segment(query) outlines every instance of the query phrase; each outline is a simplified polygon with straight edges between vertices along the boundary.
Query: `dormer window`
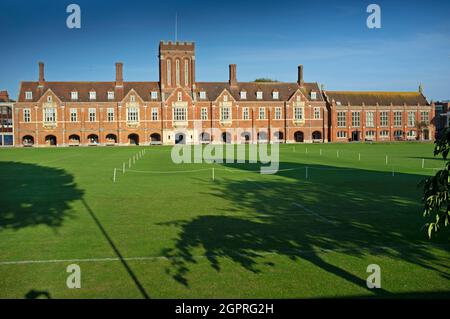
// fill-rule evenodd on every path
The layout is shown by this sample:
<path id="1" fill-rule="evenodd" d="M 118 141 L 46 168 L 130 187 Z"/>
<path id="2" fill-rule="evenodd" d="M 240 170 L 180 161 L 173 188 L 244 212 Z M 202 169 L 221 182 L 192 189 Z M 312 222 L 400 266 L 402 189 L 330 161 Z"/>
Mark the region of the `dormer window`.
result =
<path id="1" fill-rule="evenodd" d="M 76 91 L 72 91 L 71 94 L 71 99 L 73 100 L 77 100 L 78 98 L 78 92 Z"/>
<path id="2" fill-rule="evenodd" d="M 108 100 L 113 100 L 114 98 L 114 92 L 112 91 L 108 91 Z"/>
<path id="3" fill-rule="evenodd" d="M 200 99 L 206 99 L 206 92 L 204 91 L 200 91 L 200 95 L 199 93 Z"/>
<path id="4" fill-rule="evenodd" d="M 130 102 L 135 102 L 136 100 L 136 99 L 135 95 L 130 95 Z"/>
<path id="5" fill-rule="evenodd" d="M 240 94 L 240 98 L 243 99 L 247 99 L 247 92 L 245 91 L 241 91 Z"/>
<path id="6" fill-rule="evenodd" d="M 273 99 L 275 100 L 279 99 L 279 92 L 277 91 L 273 91 L 275 92 L 272 92 Z"/>
<path id="7" fill-rule="evenodd" d="M 336 105 L 339 106 L 343 105 L 342 104 L 340 101 L 336 101 Z"/>
<path id="8" fill-rule="evenodd" d="M 158 97 L 158 92 L 156 91 L 152 91 L 151 94 L 151 99 L 156 100 Z"/>
<path id="9" fill-rule="evenodd" d="M 313 91 L 312 90 L 310 94 L 311 100 L 316 100 L 317 98 L 317 92 Z"/>
<path id="10" fill-rule="evenodd" d="M 27 91 L 26 93 L 25 91 L 25 99 L 27 100 L 31 100 L 32 98 L 32 92 L 31 91 Z"/>
<path id="11" fill-rule="evenodd" d="M 95 100 L 96 98 L 96 92 L 94 91 L 90 91 L 89 94 L 89 99 L 91 100 Z"/>
<path id="12" fill-rule="evenodd" d="M 262 98 L 263 100 L 263 92 L 261 91 L 257 91 L 257 95 L 256 93 L 257 97 L 257 99 L 261 100 Z"/>

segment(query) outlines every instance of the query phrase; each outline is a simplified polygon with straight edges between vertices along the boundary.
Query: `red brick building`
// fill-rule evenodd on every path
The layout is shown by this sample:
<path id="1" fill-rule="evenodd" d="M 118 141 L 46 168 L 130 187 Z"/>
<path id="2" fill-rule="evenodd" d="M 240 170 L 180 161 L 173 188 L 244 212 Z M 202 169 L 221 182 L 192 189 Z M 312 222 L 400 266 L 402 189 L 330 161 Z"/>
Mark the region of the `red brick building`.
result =
<path id="1" fill-rule="evenodd" d="M 0 146 L 14 146 L 13 129 L 13 109 L 14 101 L 10 99 L 7 90 L 4 91 L 0 91 Z"/>
<path id="2" fill-rule="evenodd" d="M 123 63 L 116 63 L 116 80 L 108 82 L 49 82 L 44 79 L 44 64 L 39 62 L 39 80 L 35 82 L 22 82 L 14 113 L 16 144 L 41 146 L 58 145 L 108 145 L 197 143 L 308 142 L 349 141 L 355 129 L 361 132 L 358 137 L 367 136 L 367 111 L 374 110 L 375 121 L 379 121 L 378 111 L 388 110 L 392 113 L 401 108 L 406 122 L 406 110 L 415 110 L 417 122 L 422 111 L 428 110 L 428 117 L 432 117 L 431 107 L 422 95 L 417 93 L 388 93 L 322 92 L 317 83 L 306 83 L 303 78 L 303 66 L 298 67 L 296 82 L 289 83 L 275 82 L 238 82 L 236 64 L 229 65 L 229 79 L 225 82 L 197 82 L 195 78 L 195 44 L 190 42 L 162 42 L 159 47 L 159 82 L 129 82 L 123 80 Z M 380 132 L 385 130 L 384 126 L 373 123 L 375 132 L 375 140 L 393 140 L 395 130 L 390 128 L 388 137 L 381 138 Z M 360 121 L 358 126 L 349 125 L 353 109 L 360 111 Z M 338 123 L 337 115 L 344 106 L 348 123 Z M 408 135 L 412 127 L 401 126 L 402 134 Z"/>

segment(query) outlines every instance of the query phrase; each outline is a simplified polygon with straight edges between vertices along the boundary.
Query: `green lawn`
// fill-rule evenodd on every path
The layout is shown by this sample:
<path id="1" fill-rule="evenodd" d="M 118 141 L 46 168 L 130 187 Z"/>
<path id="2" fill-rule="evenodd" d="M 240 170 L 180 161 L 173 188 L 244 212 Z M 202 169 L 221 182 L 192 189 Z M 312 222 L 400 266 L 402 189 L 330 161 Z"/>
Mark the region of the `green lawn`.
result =
<path id="1" fill-rule="evenodd" d="M 280 145 L 280 171 L 273 175 L 260 175 L 257 164 L 172 164 L 170 147 L 145 147 L 146 153 L 124 175 L 119 169 L 116 182 L 112 180 L 114 167 L 119 168 L 144 147 L 113 147 L 0 149 L 0 298 L 21 298 L 47 295 L 53 298 L 236 298 L 387 297 L 450 297 L 450 246 L 448 231 L 431 240 L 427 240 L 421 209 L 421 191 L 416 184 L 443 166 L 443 162 L 432 157 L 433 144 L 398 143 L 394 144 L 352 144 Z M 381 266 L 382 289 L 366 288 L 367 267 L 370 263 Z M 66 267 L 74 262 L 81 267 L 81 289 L 68 289 Z"/>

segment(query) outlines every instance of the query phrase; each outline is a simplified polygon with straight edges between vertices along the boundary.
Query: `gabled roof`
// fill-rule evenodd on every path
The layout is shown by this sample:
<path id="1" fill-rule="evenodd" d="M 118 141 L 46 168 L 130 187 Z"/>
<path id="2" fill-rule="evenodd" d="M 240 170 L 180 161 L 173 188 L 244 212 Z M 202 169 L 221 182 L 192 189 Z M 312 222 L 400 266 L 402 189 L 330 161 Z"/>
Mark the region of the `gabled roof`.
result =
<path id="1" fill-rule="evenodd" d="M 296 83 L 270 82 L 238 82 L 237 85 L 232 87 L 228 82 L 196 82 L 196 92 L 205 91 L 207 95 L 207 100 L 212 101 L 216 100 L 219 95 L 221 94 L 224 89 L 228 90 L 233 96 L 236 101 L 275 101 L 272 97 L 272 92 L 275 91 L 279 92 L 279 97 L 276 101 L 286 101 L 299 89 L 308 98 L 312 90 L 318 92 L 316 101 L 323 101 L 323 97 L 320 93 L 319 87 L 317 83 L 305 83 L 303 87 L 301 87 Z M 246 91 L 246 99 L 240 99 L 240 91 Z M 262 100 L 258 99 L 256 92 L 262 91 L 263 95 Z"/>
<path id="2" fill-rule="evenodd" d="M 3 103 L 14 102 L 14 100 L 10 99 L 7 91 L 6 90 L 2 91 L 4 90 L 0 91 L 0 103 Z"/>
<path id="3" fill-rule="evenodd" d="M 429 104 L 424 96 L 419 92 L 388 92 L 366 91 L 324 91 L 330 103 L 334 100 L 336 103 L 340 103 L 342 105 L 365 105 L 372 106 L 377 104 L 382 105 L 390 105 L 391 103 L 394 105 L 418 105 L 425 106 Z"/>
<path id="4" fill-rule="evenodd" d="M 89 92 L 93 90 L 96 92 L 96 97 L 95 101 L 100 102 L 104 102 L 117 101 L 116 96 L 114 100 L 108 100 L 108 92 L 115 90 L 115 82 L 45 82 L 43 89 L 38 89 L 38 82 L 22 82 L 18 100 L 21 102 L 37 102 L 44 93 L 50 88 L 60 100 L 64 102 L 71 102 L 71 91 L 78 91 L 78 97 L 77 102 L 92 102 L 89 98 Z M 151 91 L 159 91 L 159 82 L 124 82 L 124 96 L 133 88 L 145 101 L 151 101 L 150 97 Z M 30 91 L 33 93 L 32 100 L 25 100 L 25 91 Z M 160 100 L 160 94 L 158 94 L 158 100 Z"/>

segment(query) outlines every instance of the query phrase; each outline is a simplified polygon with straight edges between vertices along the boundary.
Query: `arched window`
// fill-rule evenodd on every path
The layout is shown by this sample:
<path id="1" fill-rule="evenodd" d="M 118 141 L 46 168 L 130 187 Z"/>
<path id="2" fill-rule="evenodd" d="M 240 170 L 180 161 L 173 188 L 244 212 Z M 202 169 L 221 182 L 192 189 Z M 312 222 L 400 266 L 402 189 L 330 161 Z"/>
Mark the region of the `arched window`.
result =
<path id="1" fill-rule="evenodd" d="M 169 85 L 170 87 L 171 83 L 171 60 L 167 60 L 167 85 Z"/>
<path id="2" fill-rule="evenodd" d="M 184 76 L 185 86 L 188 86 L 189 84 L 189 62 L 186 58 L 185 62 L 184 71 Z"/>
<path id="3" fill-rule="evenodd" d="M 176 85 L 179 86 L 180 84 L 180 61 L 178 58 L 176 61 Z"/>

